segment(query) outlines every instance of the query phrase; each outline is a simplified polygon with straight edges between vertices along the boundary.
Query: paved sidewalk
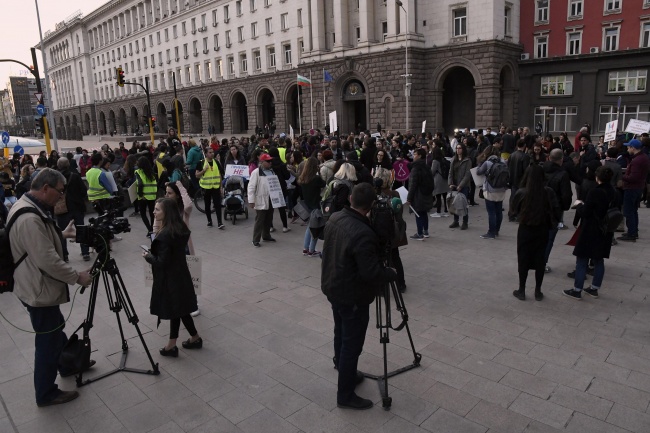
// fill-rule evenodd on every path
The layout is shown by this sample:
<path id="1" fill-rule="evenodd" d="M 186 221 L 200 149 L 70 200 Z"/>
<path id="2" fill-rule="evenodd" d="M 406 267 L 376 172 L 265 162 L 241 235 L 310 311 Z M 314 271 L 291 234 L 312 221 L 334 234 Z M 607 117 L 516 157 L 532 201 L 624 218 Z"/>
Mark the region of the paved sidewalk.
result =
<path id="1" fill-rule="evenodd" d="M 34 350 L 33 335 L 14 329 L 2 319 L 0 333 L 0 432 L 245 432 L 250 433 L 333 432 L 603 432 L 650 432 L 650 326 L 648 254 L 648 232 L 643 229 L 638 243 L 621 243 L 613 248 L 600 298 L 577 302 L 560 295 L 573 282 L 565 276 L 574 266 L 571 247 L 565 246 L 574 229 L 559 232 L 550 262 L 553 272 L 544 276 L 545 301 L 519 301 L 510 294 L 516 287 L 516 224 L 505 222 L 498 240 L 480 240 L 488 225 L 483 201 L 471 211 L 468 231 L 448 230 L 449 219 L 430 219 L 430 239 L 412 242 L 401 251 L 409 287 L 404 297 L 417 350 L 422 354 L 421 366 L 389 380 L 392 410 L 384 411 L 376 382 L 366 379 L 357 392 L 377 402 L 372 410 L 360 412 L 336 409 L 336 373 L 332 364 L 332 323 L 329 305 L 320 290 L 321 260 L 301 256 L 304 228 L 293 224 L 291 233 L 274 232 L 277 243 L 251 247 L 252 219 L 227 225 L 224 231 L 206 228 L 205 216 L 195 211 L 191 221 L 195 247 L 203 259 L 204 291 L 199 298 L 201 314 L 195 321 L 205 344 L 201 351 L 181 351 L 177 360 L 158 356 L 168 333 L 167 321 L 156 329 L 155 318 L 148 313 L 149 289 L 145 289 L 140 244 L 144 243 L 145 228 L 139 218 L 130 218 L 133 230 L 114 246 L 114 253 L 152 353 L 162 372 L 159 376 L 119 373 L 79 389 L 82 397 L 66 405 L 39 409 L 34 402 L 32 376 Z M 116 367 L 122 354 L 115 316 L 108 310 L 105 293 L 100 290 L 91 337 L 96 365 L 90 377 Z M 373 316 L 360 364 L 362 370 L 378 374 L 382 371 L 382 351 Z M 392 332 L 387 354 L 390 370 L 414 361 L 405 332 Z M 28 316 L 12 295 L 4 294 L 0 310 L 15 325 L 31 330 Z M 126 366 L 144 369 L 148 364 L 132 325 L 123 325 L 131 347 Z M 88 292 L 77 296 L 66 331 L 74 330 L 85 316 Z M 86 267 L 74 245 L 70 248 L 73 266 Z M 75 388 L 74 377 L 58 381 L 65 390 Z M 639 210 L 643 228 L 650 220 L 650 209 Z M 532 271 L 529 278 L 530 295 L 534 278 Z M 410 233 L 416 225 L 408 216 Z"/>

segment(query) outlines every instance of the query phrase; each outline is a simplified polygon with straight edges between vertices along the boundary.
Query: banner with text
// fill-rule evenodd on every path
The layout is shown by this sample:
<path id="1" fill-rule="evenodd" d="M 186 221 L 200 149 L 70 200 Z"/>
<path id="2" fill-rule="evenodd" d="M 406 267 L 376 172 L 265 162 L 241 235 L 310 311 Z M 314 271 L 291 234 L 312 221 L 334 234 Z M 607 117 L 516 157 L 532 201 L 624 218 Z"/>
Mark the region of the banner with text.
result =
<path id="1" fill-rule="evenodd" d="M 244 178 L 249 178 L 250 176 L 249 171 L 249 167 L 246 165 L 234 165 L 230 164 L 226 166 L 225 173 L 225 177 L 227 177 L 235 175 L 240 176 Z"/>
<path id="2" fill-rule="evenodd" d="M 618 126 L 618 119 L 611 121 L 606 124 L 606 129 L 604 137 L 604 142 L 607 142 L 612 141 L 616 139 L 616 134 Z"/>
<path id="3" fill-rule="evenodd" d="M 267 182 L 272 206 L 277 209 L 278 208 L 286 206 L 283 193 L 281 187 L 278 177 L 275 174 L 270 176 L 263 176 L 262 179 Z"/>
<path id="4" fill-rule="evenodd" d="M 625 131 L 628 132 L 639 135 L 641 134 L 650 132 L 650 122 L 638 120 L 639 119 L 630 119 L 627 127 Z"/>

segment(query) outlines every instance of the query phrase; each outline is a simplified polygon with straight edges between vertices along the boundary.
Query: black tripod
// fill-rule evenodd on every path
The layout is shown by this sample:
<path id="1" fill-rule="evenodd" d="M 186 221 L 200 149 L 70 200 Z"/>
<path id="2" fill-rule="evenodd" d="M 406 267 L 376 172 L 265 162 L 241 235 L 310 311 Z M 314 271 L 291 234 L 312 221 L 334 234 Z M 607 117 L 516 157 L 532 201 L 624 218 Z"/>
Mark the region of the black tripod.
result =
<path id="1" fill-rule="evenodd" d="M 114 312 L 116 317 L 122 342 L 122 355 L 119 367 L 113 370 L 90 379 L 83 380 L 83 371 L 76 376 L 76 382 L 78 387 L 94 382 L 118 372 L 127 372 L 156 375 L 160 374 L 158 364 L 153 360 L 138 324 L 139 320 L 129 296 L 115 261 L 110 255 L 110 247 L 105 243 L 99 250 L 90 272 L 93 277 L 91 288 L 90 299 L 86 318 L 82 324 L 84 341 L 89 341 L 89 332 L 93 325 L 93 320 L 100 279 L 99 273 L 103 281 L 110 310 Z M 123 309 L 128 320 L 135 328 L 152 367 L 150 370 L 135 369 L 126 367 L 126 361 L 128 353 L 128 344 L 124 335 L 120 314 Z"/>
<path id="2" fill-rule="evenodd" d="M 395 282 L 391 282 L 384 285 L 381 291 L 376 297 L 376 326 L 380 331 L 380 342 L 383 346 L 383 360 L 384 370 L 383 375 L 374 375 L 367 373 L 363 373 L 366 378 L 377 380 L 382 398 L 382 407 L 388 411 L 392 403 L 392 399 L 388 394 L 388 378 L 392 377 L 409 370 L 418 367 L 422 358 L 421 354 L 416 352 L 408 323 L 409 317 L 404 302 L 402 294 L 399 290 Z M 389 334 L 390 329 L 400 331 L 405 328 L 407 333 L 414 358 L 413 363 L 390 372 L 388 370 L 387 345 L 390 341 Z M 392 322 L 391 299 L 391 293 L 395 303 L 395 309 L 400 313 L 402 321 L 397 327 L 393 327 Z M 384 265 L 388 267 L 392 265 L 391 259 L 390 245 L 386 247 Z"/>

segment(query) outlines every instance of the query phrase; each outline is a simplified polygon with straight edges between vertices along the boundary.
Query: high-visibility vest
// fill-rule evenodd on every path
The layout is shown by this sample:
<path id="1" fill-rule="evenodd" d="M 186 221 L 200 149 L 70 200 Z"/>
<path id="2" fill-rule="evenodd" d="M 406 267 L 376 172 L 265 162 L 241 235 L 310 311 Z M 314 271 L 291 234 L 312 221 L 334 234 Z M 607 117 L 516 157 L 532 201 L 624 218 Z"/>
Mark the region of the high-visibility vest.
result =
<path id="1" fill-rule="evenodd" d="M 204 173 L 199 181 L 201 188 L 206 189 L 219 189 L 221 182 L 221 174 L 216 160 L 213 160 L 212 168 L 206 159 L 203 169 L 207 169 L 208 170 Z"/>
<path id="2" fill-rule="evenodd" d="M 164 166 L 163 166 L 162 162 L 166 155 L 166 153 L 162 153 L 162 151 L 158 156 L 155 162 L 155 163 L 157 170 L 158 177 L 160 178 L 161 175 L 164 170 Z"/>
<path id="3" fill-rule="evenodd" d="M 286 157 L 287 149 L 284 147 L 278 147 L 279 155 L 280 158 L 282 162 L 286 164 Z"/>
<path id="4" fill-rule="evenodd" d="M 99 180 L 100 176 L 102 172 L 99 168 L 93 167 L 86 172 L 86 179 L 88 183 L 89 187 L 88 192 L 88 197 L 89 201 L 94 201 L 111 197 L 110 193 L 102 186 Z"/>
<path id="5" fill-rule="evenodd" d="M 145 174 L 142 169 L 135 170 L 135 174 L 138 175 L 142 183 L 142 196 L 138 197 L 150 201 L 155 201 L 157 197 L 157 184 L 155 178 L 148 178 Z"/>

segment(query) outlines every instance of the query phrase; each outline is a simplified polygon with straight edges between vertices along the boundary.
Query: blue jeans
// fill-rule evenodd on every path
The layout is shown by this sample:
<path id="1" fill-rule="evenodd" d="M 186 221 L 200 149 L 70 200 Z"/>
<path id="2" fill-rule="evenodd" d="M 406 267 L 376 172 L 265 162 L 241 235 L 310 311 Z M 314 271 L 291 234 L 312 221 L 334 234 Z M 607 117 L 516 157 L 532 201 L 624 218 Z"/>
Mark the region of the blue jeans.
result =
<path id="1" fill-rule="evenodd" d="M 315 250 L 318 239 L 318 238 L 313 237 L 309 228 L 310 227 L 307 227 L 304 238 L 303 249 L 308 251 L 312 254 Z"/>
<path id="2" fill-rule="evenodd" d="M 554 241 L 558 232 L 557 224 L 555 227 L 549 230 L 549 235 L 546 249 L 545 254 L 545 263 L 549 263 L 548 262 L 552 248 L 554 244 Z"/>
<path id="3" fill-rule="evenodd" d="M 84 225 L 84 214 L 81 212 L 69 212 L 62 215 L 56 216 L 57 222 L 62 231 L 66 228 L 70 221 L 74 221 L 74 225 Z M 69 256 L 67 246 L 68 243 L 66 239 L 63 239 L 62 246 L 65 258 Z M 89 246 L 84 244 L 80 244 L 81 250 L 82 255 L 89 255 Z"/>
<path id="4" fill-rule="evenodd" d="M 470 191 L 469 187 L 464 187 L 464 188 L 458 191 L 459 192 L 465 195 L 468 199 L 468 205 L 469 203 L 469 191 Z M 463 221 L 464 223 L 468 223 L 469 212 L 467 215 L 463 216 Z M 454 215 L 454 222 L 459 222 L 459 217 L 458 215 Z"/>
<path id="5" fill-rule="evenodd" d="M 576 257 L 576 265 L 574 286 L 574 290 L 579 291 L 583 289 L 586 273 L 588 266 L 589 258 L 581 257 Z M 592 283 L 591 287 L 594 289 L 600 289 L 604 276 L 605 270 L 604 263 L 604 259 L 600 259 L 592 259 L 595 267 L 594 270 Z"/>
<path id="6" fill-rule="evenodd" d="M 628 189 L 624 190 L 623 199 L 623 213 L 626 219 L 627 233 L 630 236 L 638 236 L 638 204 L 643 191 L 642 189 Z"/>
<path id="7" fill-rule="evenodd" d="M 34 331 L 44 333 L 35 335 L 34 387 L 37 404 L 47 403 L 57 397 L 61 393 L 55 381 L 59 364 L 59 358 L 62 350 L 67 341 L 67 337 L 63 330 L 63 326 L 55 331 L 49 332 L 63 324 L 64 320 L 58 305 L 47 307 L 32 307 L 23 303 L 28 310 Z"/>
<path id="8" fill-rule="evenodd" d="M 338 380 L 337 403 L 347 403 L 354 394 L 358 359 L 362 351 L 369 320 L 369 305 L 344 305 L 331 301 L 334 321 L 334 356 L 337 363 L 338 373 Z"/>
<path id="9" fill-rule="evenodd" d="M 417 230 L 418 235 L 423 235 L 423 232 L 428 232 L 429 225 L 428 216 L 428 215 L 426 211 L 417 211 L 418 216 L 415 217 Z"/>
<path id="10" fill-rule="evenodd" d="M 488 222 L 489 224 L 488 233 L 495 236 L 499 233 L 503 218 L 503 201 L 492 201 L 486 199 L 485 204 L 488 215 Z"/>

